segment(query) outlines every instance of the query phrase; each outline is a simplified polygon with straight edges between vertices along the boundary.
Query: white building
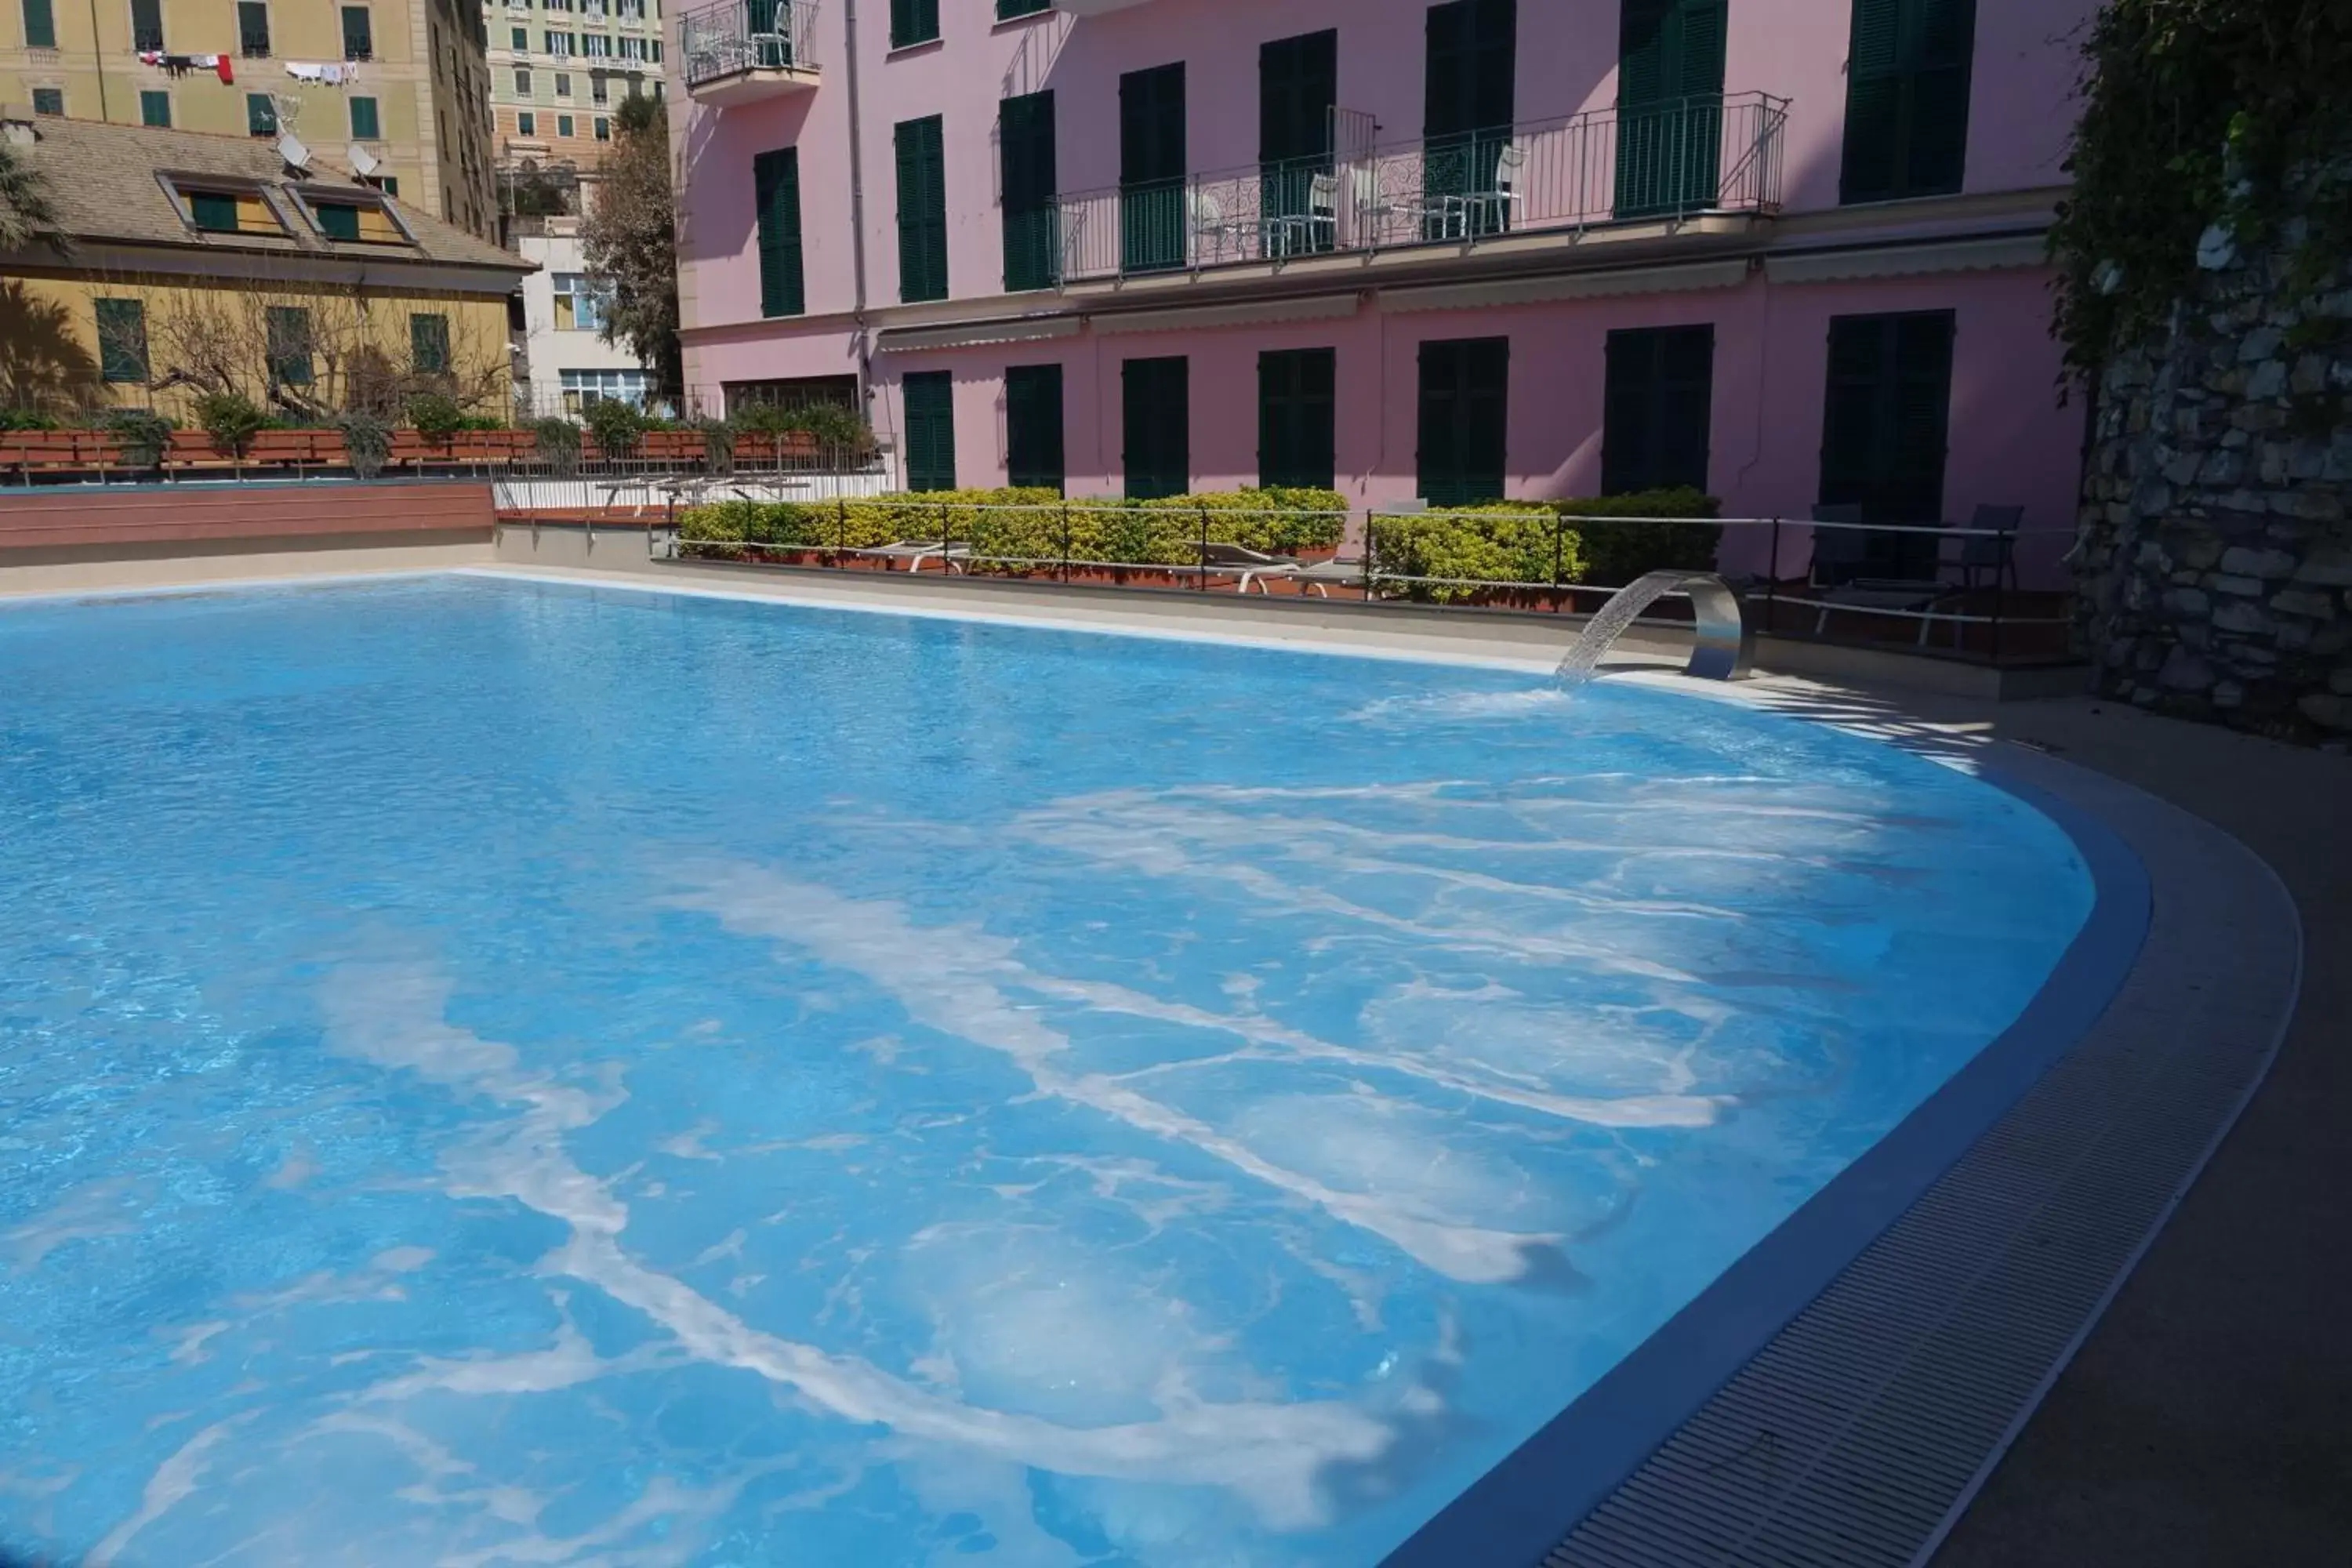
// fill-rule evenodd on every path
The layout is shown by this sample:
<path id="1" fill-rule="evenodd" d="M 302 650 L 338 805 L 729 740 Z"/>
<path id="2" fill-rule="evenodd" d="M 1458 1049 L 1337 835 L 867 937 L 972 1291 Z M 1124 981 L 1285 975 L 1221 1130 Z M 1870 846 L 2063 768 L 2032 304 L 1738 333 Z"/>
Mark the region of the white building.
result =
<path id="1" fill-rule="evenodd" d="M 643 405 L 653 394 L 658 377 L 625 347 L 603 340 L 600 301 L 587 285 L 578 216 L 513 219 L 513 241 L 521 257 L 540 268 L 523 279 L 524 363 L 528 383 L 518 374 L 517 393 L 530 416 L 577 415 L 590 401 L 614 397 Z"/>

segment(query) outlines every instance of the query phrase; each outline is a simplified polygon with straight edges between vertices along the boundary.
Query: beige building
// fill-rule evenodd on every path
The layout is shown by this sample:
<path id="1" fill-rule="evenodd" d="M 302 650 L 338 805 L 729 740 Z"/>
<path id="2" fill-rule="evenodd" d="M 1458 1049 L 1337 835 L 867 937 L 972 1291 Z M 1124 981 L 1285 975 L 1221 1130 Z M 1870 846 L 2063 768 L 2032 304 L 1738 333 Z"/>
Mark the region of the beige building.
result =
<path id="1" fill-rule="evenodd" d="M 0 100 L 30 105 L 38 114 L 272 140 L 283 130 L 336 165 L 357 168 L 411 209 L 428 213 L 472 234 L 490 237 L 498 228 L 489 109 L 490 79 L 477 0 L 0 0 Z"/>
<path id="2" fill-rule="evenodd" d="M 571 163 L 584 171 L 597 168 L 612 145 L 614 114 L 625 97 L 663 92 L 663 0 L 483 0 L 499 161 L 501 167 Z"/>

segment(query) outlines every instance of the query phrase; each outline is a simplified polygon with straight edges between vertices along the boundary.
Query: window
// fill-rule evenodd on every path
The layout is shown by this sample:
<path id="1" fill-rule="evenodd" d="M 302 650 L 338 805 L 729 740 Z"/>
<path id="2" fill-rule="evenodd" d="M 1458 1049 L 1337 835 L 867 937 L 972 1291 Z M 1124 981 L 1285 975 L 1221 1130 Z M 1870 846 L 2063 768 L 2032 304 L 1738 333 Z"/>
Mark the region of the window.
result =
<path id="1" fill-rule="evenodd" d="M 1615 207 L 1618 217 L 1685 212 L 1713 206 L 1717 199 L 1723 86 L 1726 53 L 1727 0 L 1622 0 Z"/>
<path id="2" fill-rule="evenodd" d="M 1052 0 L 996 0 L 996 16 L 998 20 L 1007 20 L 1044 13 L 1051 8 Z"/>
<path id="3" fill-rule="evenodd" d="M 570 32 L 546 31 L 543 36 L 545 52 L 558 58 L 569 58 L 572 52 L 572 36 Z"/>
<path id="4" fill-rule="evenodd" d="M 278 127 L 274 100 L 269 95 L 262 93 L 247 94 L 248 134 L 258 137 L 269 137 L 278 134 Z"/>
<path id="5" fill-rule="evenodd" d="M 1853 203 L 1958 192 L 1963 184 L 1976 0 L 1853 0 L 1848 72 L 1848 95 L 1841 182 L 1841 201 Z"/>
<path id="6" fill-rule="evenodd" d="M 283 385 L 300 386 L 312 383 L 312 340 L 309 310 L 298 307 L 268 306 L 266 326 L 268 369 L 273 381 Z"/>
<path id="7" fill-rule="evenodd" d="M 947 371 L 908 374 L 902 380 L 905 433 L 905 484 L 910 492 L 954 490 L 956 480 L 951 378 Z"/>
<path id="8" fill-rule="evenodd" d="M 397 197 L 399 190 L 397 178 L 390 175 L 379 175 L 374 178 L 374 183 L 380 190 L 389 196 Z"/>
<path id="9" fill-rule="evenodd" d="M 448 317 L 441 313 L 412 313 L 409 318 L 412 367 L 416 374 L 443 374 L 449 370 L 452 363 Z"/>
<path id="10" fill-rule="evenodd" d="M 1005 100 L 1001 105 L 1000 121 L 1003 201 L 1003 283 L 1008 292 L 1052 288 L 1058 276 L 1058 205 L 1054 94 L 1049 90 Z"/>
<path id="11" fill-rule="evenodd" d="M 569 72 L 556 72 L 553 80 L 553 89 L 555 96 L 559 98 L 568 98 L 572 96 L 572 78 Z"/>
<path id="12" fill-rule="evenodd" d="M 1005 374 L 1006 435 L 1008 483 L 1013 487 L 1064 489 L 1066 479 L 1064 422 L 1063 366 L 1056 364 L 1009 366 Z"/>
<path id="13" fill-rule="evenodd" d="M 150 376 L 143 303 L 136 300 L 100 298 L 94 301 L 102 380 L 110 384 L 145 384 Z"/>
<path id="14" fill-rule="evenodd" d="M 572 137 L 574 133 L 574 118 L 567 113 L 557 116 L 557 137 L 566 139 Z"/>
<path id="15" fill-rule="evenodd" d="M 31 94 L 34 111 L 37 115 L 61 116 L 65 114 L 64 89 L 54 88 L 35 88 Z"/>
<path id="16" fill-rule="evenodd" d="M 1336 29 L 1267 42 L 1261 47 L 1259 62 L 1261 205 L 1267 219 L 1307 220 L 1314 216 L 1316 181 L 1332 173 L 1331 112 L 1337 102 L 1337 33 Z M 1269 226 L 1266 233 L 1270 247 L 1283 254 L 1331 247 L 1336 244 L 1336 191 L 1331 192 L 1324 223 L 1299 222 Z"/>
<path id="17" fill-rule="evenodd" d="M 661 40 L 655 38 L 647 40 L 649 60 L 653 63 L 659 63 L 663 57 L 663 47 Z M 661 95 L 661 83 L 656 82 L 654 86 L 654 96 L 658 99 Z"/>
<path id="18" fill-rule="evenodd" d="M 892 48 L 901 48 L 937 39 L 940 36 L 938 0 L 891 0 L 889 42 Z"/>
<path id="19" fill-rule="evenodd" d="M 25 43 L 27 48 L 55 48 L 57 45 L 52 0 L 24 0 L 23 8 Z"/>
<path id="20" fill-rule="evenodd" d="M 608 142 L 611 138 L 611 123 L 609 118 L 603 116 L 595 116 L 593 121 L 593 130 L 594 140 L 601 142 Z"/>
<path id="21" fill-rule="evenodd" d="M 1431 7 L 1426 16 L 1424 107 L 1425 184 L 1427 196 L 1462 195 L 1491 189 L 1500 156 L 1510 146 L 1510 128 L 1515 118 L 1516 0 L 1455 0 Z M 1487 232 L 1504 224 L 1508 203 L 1473 203 L 1467 208 L 1474 232 Z M 1429 221 L 1429 237 L 1440 237 L 1448 219 L 1434 215 Z"/>
<path id="22" fill-rule="evenodd" d="M 646 19 L 646 0 L 618 0 L 617 8 L 620 20 L 630 23 L 643 23 Z"/>
<path id="23" fill-rule="evenodd" d="M 268 11 L 262 0 L 239 0 L 236 8 L 240 52 L 245 58 L 264 58 L 270 57 L 271 47 Z"/>
<path id="24" fill-rule="evenodd" d="M 351 136 L 357 141 L 373 141 L 381 139 L 377 100 L 372 97 L 354 97 L 349 102 Z"/>
<path id="25" fill-rule="evenodd" d="M 1139 500 L 1184 494 L 1189 487 L 1189 360 L 1180 357 L 1125 360 L 1122 370 L 1125 495 Z"/>
<path id="26" fill-rule="evenodd" d="M 372 16 L 365 6 L 345 5 L 341 11 L 344 59 L 349 60 L 368 60 L 373 58 Z"/>
<path id="27" fill-rule="evenodd" d="M 942 118 L 938 116 L 901 122 L 895 127 L 901 300 L 909 302 L 947 299 L 949 293 L 946 209 L 943 172 Z"/>
<path id="28" fill-rule="evenodd" d="M 168 128 L 172 122 L 170 94 L 164 90 L 142 90 L 139 95 L 142 126 Z"/>
<path id="29" fill-rule="evenodd" d="M 646 57 L 646 39 L 632 37 L 624 37 L 619 39 L 619 57 L 625 60 L 644 61 Z M 633 80 L 631 84 L 633 96 L 635 84 Z"/>
<path id="30" fill-rule="evenodd" d="M 361 214 L 356 207 L 344 204 L 313 203 L 311 208 L 320 233 L 331 240 L 356 242 L 361 239 Z"/>
<path id="31" fill-rule="evenodd" d="M 1417 470 L 1420 494 L 1434 506 L 1453 506 L 1501 499 L 1504 489 L 1507 405 L 1508 342 L 1507 338 L 1425 342 L 1420 347 Z"/>
<path id="32" fill-rule="evenodd" d="M 532 91 L 532 79 L 530 71 L 527 68 L 516 68 L 513 73 L 514 92 L 520 97 L 528 98 Z"/>
<path id="33" fill-rule="evenodd" d="M 647 403 L 653 391 L 650 373 L 638 369 L 623 370 L 585 371 L 567 370 L 561 372 L 562 395 L 566 412 L 575 414 L 599 401 L 617 401 L 642 407 Z"/>
<path id="34" fill-rule="evenodd" d="M 1336 352 L 1328 347 L 1261 353 L 1258 363 L 1260 484 L 1265 487 L 1333 488 L 1335 474 L 1335 399 Z"/>
<path id="35" fill-rule="evenodd" d="M 592 103 L 600 107 L 609 102 L 609 79 L 603 72 L 595 72 L 591 75 L 591 90 Z"/>
<path id="36" fill-rule="evenodd" d="M 528 138 L 536 136 L 536 128 L 535 114 L 530 111 L 520 111 L 517 116 L 517 135 Z"/>
<path id="37" fill-rule="evenodd" d="M 797 148 L 787 148 L 758 153 L 752 161 L 762 317 L 800 316 L 805 310 Z"/>
<path id="38" fill-rule="evenodd" d="M 1705 490 L 1708 479 L 1714 326 L 1705 324 L 1686 327 L 1611 331 L 1606 341 L 1601 492 L 1608 497 L 1682 487 Z"/>
<path id="39" fill-rule="evenodd" d="M 233 195 L 208 192 L 187 192 L 185 197 L 194 226 L 205 231 L 233 233 L 239 228 L 238 201 Z"/>
<path id="40" fill-rule="evenodd" d="M 603 302 L 600 296 L 590 287 L 584 275 L 576 273 L 553 274 L 555 322 L 557 330 L 600 331 L 604 325 Z"/>
<path id="41" fill-rule="evenodd" d="M 162 15 L 162 0 L 131 0 L 131 23 L 134 50 L 161 51 L 166 47 Z"/>
<path id="42" fill-rule="evenodd" d="M 1864 522 L 1934 524 L 1942 517 L 1954 314 L 1941 311 L 1833 317 L 1830 321 L 1826 394 L 1819 498 L 1822 506 L 1859 505 Z M 1934 535 L 1876 536 L 1867 575 L 1915 575 L 1934 560 Z"/>
<path id="43" fill-rule="evenodd" d="M 529 31 L 527 27 L 514 26 L 510 30 L 510 48 L 516 52 L 527 52 L 529 47 Z"/>
<path id="44" fill-rule="evenodd" d="M 613 39 L 605 34 L 590 32 L 583 35 L 581 39 L 583 53 L 590 58 L 608 58 L 613 57 Z"/>
<path id="45" fill-rule="evenodd" d="M 1181 267 L 1185 259 L 1185 68 L 1181 62 L 1125 74 L 1120 77 L 1120 191 L 1122 268 L 1132 272 Z"/>

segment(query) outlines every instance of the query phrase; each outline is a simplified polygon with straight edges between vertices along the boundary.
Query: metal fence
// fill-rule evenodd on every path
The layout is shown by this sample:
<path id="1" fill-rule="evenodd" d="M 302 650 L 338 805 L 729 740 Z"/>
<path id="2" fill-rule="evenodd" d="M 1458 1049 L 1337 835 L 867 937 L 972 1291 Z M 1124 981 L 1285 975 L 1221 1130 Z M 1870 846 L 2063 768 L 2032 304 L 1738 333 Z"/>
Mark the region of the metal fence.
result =
<path id="1" fill-rule="evenodd" d="M 720 0 L 680 15 L 680 45 L 686 84 L 689 89 L 752 69 L 814 69 L 813 46 L 817 0 Z"/>
<path id="2" fill-rule="evenodd" d="M 1062 280 L 1072 281 L 1427 244 L 1472 242 L 1514 233 L 1580 229 L 1608 223 L 1682 219 L 1706 213 L 1770 213 L 1780 207 L 1787 100 L 1759 93 L 1682 99 L 1642 108 L 1591 110 L 1569 118 L 1407 142 L 1357 153 L 1266 163 L 1064 195 L 1058 205 Z"/>

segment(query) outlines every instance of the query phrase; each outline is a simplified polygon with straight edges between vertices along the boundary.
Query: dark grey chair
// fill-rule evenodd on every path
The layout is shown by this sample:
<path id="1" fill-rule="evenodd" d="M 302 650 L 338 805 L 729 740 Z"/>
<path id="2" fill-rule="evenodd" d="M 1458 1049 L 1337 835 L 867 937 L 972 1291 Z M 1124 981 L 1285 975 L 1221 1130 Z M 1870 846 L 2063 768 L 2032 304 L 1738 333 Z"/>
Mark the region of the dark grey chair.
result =
<path id="1" fill-rule="evenodd" d="M 2018 584 L 2014 554 L 2014 535 L 2020 528 L 2024 509 L 2021 506 L 1979 505 L 1975 509 L 1969 527 L 1980 531 L 1964 539 L 1958 563 L 1961 586 L 1965 591 L 1979 586 L 1980 574 L 1986 579 L 1984 586 L 2016 588 Z"/>

